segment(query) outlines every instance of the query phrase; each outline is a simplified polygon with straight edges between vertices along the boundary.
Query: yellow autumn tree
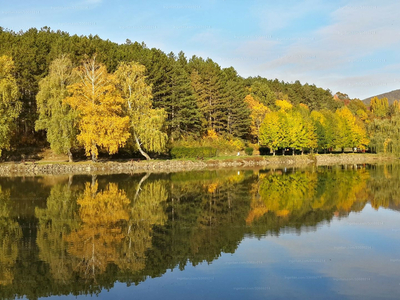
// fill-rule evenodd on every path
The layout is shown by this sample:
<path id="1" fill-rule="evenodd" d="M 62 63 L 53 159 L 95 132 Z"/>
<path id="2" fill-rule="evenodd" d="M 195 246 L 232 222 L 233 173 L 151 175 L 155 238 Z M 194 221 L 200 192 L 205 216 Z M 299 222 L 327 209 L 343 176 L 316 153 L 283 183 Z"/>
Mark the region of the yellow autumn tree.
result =
<path id="1" fill-rule="evenodd" d="M 259 139 L 260 128 L 263 121 L 267 113 L 271 110 L 266 106 L 253 98 L 251 95 L 246 95 L 245 99 L 251 111 L 250 118 L 251 116 L 251 134 L 255 137 L 256 137 L 258 144 L 260 144 Z"/>
<path id="2" fill-rule="evenodd" d="M 282 111 L 287 111 L 293 108 L 293 106 L 289 101 L 285 100 L 276 100 L 275 103 L 278 108 Z"/>
<path id="3" fill-rule="evenodd" d="M 354 152 L 354 147 L 356 147 L 364 149 L 369 142 L 363 122 L 357 120 L 356 118 L 346 106 L 339 109 L 335 112 L 338 122 L 337 126 L 338 130 L 338 135 L 336 136 L 336 140 L 337 146 L 341 147 L 343 152 L 345 147 L 351 147 Z"/>
<path id="4" fill-rule="evenodd" d="M 269 148 L 270 148 L 274 156 L 276 151 L 279 147 L 284 137 L 282 133 L 282 127 L 280 121 L 280 116 L 278 112 L 269 112 L 265 117 L 260 127 L 260 131 L 259 136 L 260 144 Z"/>
<path id="5" fill-rule="evenodd" d="M 124 115 L 123 108 L 124 100 L 121 96 L 115 85 L 115 79 L 113 75 L 108 74 L 105 66 L 96 62 L 95 58 L 87 60 L 81 66 L 75 69 L 81 80 L 79 82 L 67 87 L 72 96 L 65 98 L 64 102 L 68 104 L 79 112 L 80 118 L 78 125 L 80 132 L 76 139 L 84 145 L 87 156 L 92 156 L 92 160 L 95 161 L 98 155 L 98 147 L 103 147 L 111 154 L 116 153 L 120 147 L 125 144 L 130 135 L 129 130 L 129 117 Z"/>

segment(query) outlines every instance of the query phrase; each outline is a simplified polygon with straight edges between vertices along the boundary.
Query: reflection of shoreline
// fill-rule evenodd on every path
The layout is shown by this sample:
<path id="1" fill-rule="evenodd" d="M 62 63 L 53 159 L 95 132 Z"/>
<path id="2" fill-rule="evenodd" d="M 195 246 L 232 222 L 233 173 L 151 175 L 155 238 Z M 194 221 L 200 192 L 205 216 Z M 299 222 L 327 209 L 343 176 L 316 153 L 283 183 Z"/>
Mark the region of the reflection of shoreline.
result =
<path id="1" fill-rule="evenodd" d="M 245 168 L 264 167 L 297 167 L 311 165 L 323 166 L 340 165 L 375 164 L 381 162 L 391 162 L 398 161 L 398 158 L 393 156 L 376 154 L 356 154 L 348 153 L 346 154 L 328 154 L 310 155 L 262 156 L 246 156 L 236 157 L 229 159 L 223 159 L 197 160 L 193 161 L 189 160 L 160 160 L 144 161 L 114 162 L 110 161 L 102 163 L 92 163 L 90 162 L 42 164 L 26 163 L 28 164 L 16 163 L 6 163 L 0 164 L 0 176 L 30 175 L 34 176 L 41 175 L 68 174 L 121 174 L 147 172 L 159 173 L 170 172 L 223 168 L 241 167 Z"/>
<path id="2" fill-rule="evenodd" d="M 369 202 L 374 209 L 399 205 L 394 195 L 400 195 L 398 181 L 400 173 L 400 165 L 366 166 L 362 168 L 340 166 L 302 169 L 290 168 L 281 168 L 265 170 L 212 170 L 141 176 L 119 175 L 90 177 L 86 176 L 73 176 L 51 181 L 49 177 L 28 177 L 0 178 L 0 185 L 5 204 L 4 214 L 9 229 L 19 228 L 23 236 L 10 240 L 10 245 L 15 245 L 14 255 L 4 264 L 9 275 L 8 286 L 22 296 L 39 289 L 42 296 L 54 293 L 53 287 L 62 288 L 65 293 L 71 288 L 86 294 L 103 287 L 111 287 L 116 281 L 136 285 L 150 278 L 158 277 L 175 268 L 183 270 L 190 265 L 194 267 L 204 262 L 210 264 L 226 253 L 234 254 L 244 239 L 259 239 L 268 236 L 282 236 L 288 233 L 299 235 L 317 230 L 338 217 L 347 228 L 354 230 L 361 226 L 376 226 L 389 225 L 385 222 L 366 219 L 345 219 L 352 212 L 360 212 Z M 219 261 L 226 269 L 233 270 L 248 266 L 254 269 L 266 269 L 283 261 L 273 257 L 263 256 L 245 260 L 235 259 Z M 326 256 L 319 258 L 296 256 L 291 259 L 285 259 L 285 263 L 295 267 L 303 265 L 330 267 L 336 265 Z M 332 253 L 342 256 L 354 251 L 369 256 L 375 249 L 371 246 L 351 246 L 337 242 L 331 245 Z M 21 290 L 20 282 L 28 282 L 23 274 L 32 275 L 27 271 L 37 266 L 48 275 L 49 284 L 41 287 L 39 281 L 34 280 Z M 182 284 L 208 283 L 218 278 L 204 274 L 197 276 L 183 273 L 176 279 Z M 285 273 L 287 281 L 322 279 L 326 278 L 304 274 Z M 336 277 L 341 281 L 367 281 L 365 276 Z M 25 215 L 15 223 L 19 210 L 34 212 L 33 216 Z M 239 286 L 235 290 L 258 290 L 259 286 Z M 396 266 L 400 260 L 396 254 L 386 259 Z M 245 223 L 251 211 L 255 211 L 252 222 Z M 48 193 L 47 200 L 38 204 L 30 199 L 45 199 Z M 27 190 L 33 191 L 25 201 L 23 196 Z M 391 226 L 392 233 L 400 231 L 399 227 Z M 29 257 L 40 259 L 32 262 Z M 31 244 L 23 243 L 29 238 Z"/>

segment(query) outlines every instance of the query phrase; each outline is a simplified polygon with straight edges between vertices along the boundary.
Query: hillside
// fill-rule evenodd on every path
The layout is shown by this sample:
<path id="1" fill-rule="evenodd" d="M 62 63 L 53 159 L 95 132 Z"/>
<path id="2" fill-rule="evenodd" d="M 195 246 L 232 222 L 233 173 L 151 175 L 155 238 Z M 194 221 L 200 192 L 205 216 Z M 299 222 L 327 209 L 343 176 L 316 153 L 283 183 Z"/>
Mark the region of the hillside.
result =
<path id="1" fill-rule="evenodd" d="M 389 92 L 385 93 L 367 98 L 363 100 L 362 101 L 368 106 L 370 103 L 371 98 L 376 97 L 380 98 L 384 98 L 384 97 L 388 98 L 389 105 L 390 104 L 392 104 L 395 100 L 399 100 L 400 98 L 400 89 L 399 89 Z"/>

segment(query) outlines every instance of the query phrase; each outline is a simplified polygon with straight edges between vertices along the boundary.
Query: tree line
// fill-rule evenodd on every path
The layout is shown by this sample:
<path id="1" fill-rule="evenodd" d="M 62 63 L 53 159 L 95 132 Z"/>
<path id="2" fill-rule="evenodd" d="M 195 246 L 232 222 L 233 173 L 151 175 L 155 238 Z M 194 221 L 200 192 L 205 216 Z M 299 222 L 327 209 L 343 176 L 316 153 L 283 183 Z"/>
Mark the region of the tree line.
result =
<path id="1" fill-rule="evenodd" d="M 49 144 L 55 152 L 68 154 L 72 160 L 72 150 L 83 146 L 87 155 L 95 160 L 100 150 L 113 154 L 122 148 L 139 152 L 149 160 L 149 153 L 163 152 L 175 146 L 209 146 L 232 151 L 242 150 L 246 146 L 267 146 L 274 154 L 276 150 L 289 148 L 293 151 L 328 151 L 338 148 L 355 147 L 363 149 L 369 146 L 378 151 L 395 151 L 395 144 L 397 123 L 393 121 L 399 110 L 398 101 L 389 107 L 383 99 L 373 99 L 369 109 L 359 99 L 348 99 L 347 95 L 338 92 L 334 97 L 331 91 L 297 81 L 292 83 L 258 77 L 242 78 L 233 67 L 223 68 L 211 59 L 194 56 L 188 59 L 183 52 L 167 54 L 158 49 L 148 47 L 143 43 L 127 41 L 122 45 L 94 36 L 78 36 L 44 27 L 39 30 L 33 28 L 26 31 L 16 32 L 0 28 L 0 114 L 2 118 L 0 125 L 0 151 L 28 146 L 42 147 Z M 388 139 L 386 134 L 394 135 Z"/>

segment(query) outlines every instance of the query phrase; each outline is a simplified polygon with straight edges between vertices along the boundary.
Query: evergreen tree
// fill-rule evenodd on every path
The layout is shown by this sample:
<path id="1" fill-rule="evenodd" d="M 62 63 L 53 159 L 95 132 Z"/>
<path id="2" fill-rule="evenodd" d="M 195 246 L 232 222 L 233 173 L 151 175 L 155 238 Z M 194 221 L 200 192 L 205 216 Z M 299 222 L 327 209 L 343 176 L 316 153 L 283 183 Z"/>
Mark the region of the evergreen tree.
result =
<path id="1" fill-rule="evenodd" d="M 221 110 L 225 112 L 221 119 L 224 124 L 223 128 L 220 130 L 234 136 L 244 138 L 250 131 L 250 126 L 251 122 L 250 115 L 250 111 L 245 101 L 244 100 L 245 96 L 243 83 L 233 68 L 227 68 L 222 71 L 223 78 L 222 81 L 223 88 L 221 92 Z"/>
<path id="2" fill-rule="evenodd" d="M 251 94 L 255 100 L 259 102 L 268 107 L 274 107 L 276 98 L 274 93 L 271 90 L 266 82 L 262 81 L 255 81 L 251 86 Z"/>
<path id="3" fill-rule="evenodd" d="M 168 115 L 166 122 L 166 126 L 171 139 L 174 139 L 189 135 L 197 135 L 201 131 L 200 122 L 201 115 L 197 105 L 195 95 L 191 83 L 189 75 L 186 70 L 187 62 L 183 52 L 180 52 L 178 58 L 177 58 L 171 53 L 169 57 L 173 62 L 173 67 L 169 79 L 168 77 L 170 88 L 170 94 L 164 98 L 163 104 L 159 103 L 159 107 L 164 108 Z"/>
<path id="4" fill-rule="evenodd" d="M 224 130 L 224 125 L 222 119 L 225 113 L 222 109 L 221 104 L 221 91 L 222 87 L 221 76 L 221 68 L 214 62 L 211 59 L 203 60 L 194 56 L 189 63 L 189 68 L 191 71 L 191 83 L 196 95 L 196 101 L 203 118 L 203 128 L 205 127 L 209 130 L 214 130 L 217 132 Z"/>

